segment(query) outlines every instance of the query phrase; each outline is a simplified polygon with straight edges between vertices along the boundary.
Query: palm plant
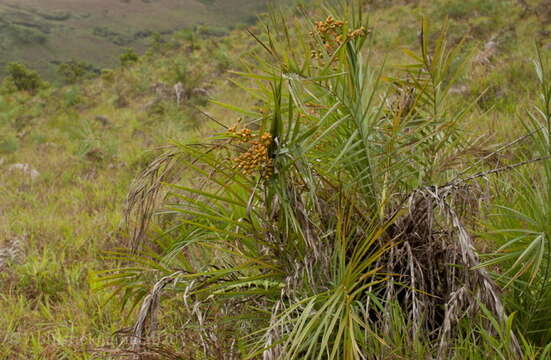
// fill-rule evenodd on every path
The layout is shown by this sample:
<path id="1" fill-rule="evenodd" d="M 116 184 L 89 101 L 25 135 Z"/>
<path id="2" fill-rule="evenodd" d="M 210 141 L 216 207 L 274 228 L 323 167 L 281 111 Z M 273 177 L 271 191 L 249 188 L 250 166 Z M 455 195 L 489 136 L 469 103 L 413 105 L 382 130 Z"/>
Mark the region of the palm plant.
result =
<path id="1" fill-rule="evenodd" d="M 412 345 L 418 352 L 448 358 L 464 331 L 463 315 L 471 315 L 475 326 L 486 328 L 482 308 L 499 323 L 508 320 L 495 286 L 484 269 L 470 270 L 479 262 L 459 213 L 470 204 L 469 187 L 455 177 L 470 145 L 457 126 L 468 109 L 454 110 L 448 101 L 448 90 L 460 77 L 468 55 L 460 46 L 448 47 L 444 31 L 431 49 L 428 39 L 428 24 L 423 22 L 420 40 L 421 56 L 409 52 L 413 60 L 398 76 L 383 78 L 383 69 L 372 68 L 369 61 L 370 30 L 359 7 L 343 5 L 339 8 L 327 8 L 327 20 L 294 27 L 287 24 L 282 14 L 272 13 L 266 36 L 255 36 L 263 53 L 253 54 L 249 72 L 239 73 L 248 80 L 239 86 L 264 105 L 259 112 L 219 104 L 240 113 L 243 120 L 201 142 L 180 143 L 153 164 L 136 183 L 129 200 L 129 213 L 139 220 L 134 235 L 134 249 L 143 244 L 164 182 L 168 182 L 170 203 L 162 213 L 166 228 L 152 248 L 157 255 L 118 254 L 136 265 L 103 277 L 106 285 L 116 285 L 135 305 L 145 296 L 133 334 L 133 351 L 140 351 L 148 328 L 153 330 L 161 292 L 169 283 L 184 302 L 188 315 L 197 317 L 204 358 L 214 357 L 209 340 L 218 339 L 226 348 L 224 358 L 301 359 L 358 359 L 394 357 L 392 346 L 401 342 L 403 351 Z M 217 313 L 228 314 L 230 308 L 234 316 L 225 316 L 223 341 L 205 322 L 218 320 Z M 511 352 L 518 355 L 519 347 L 514 335 L 506 330 Z M 152 291 L 144 292 L 143 283 L 152 276 L 156 281 Z M 351 14 L 346 21 L 335 20 L 342 14 Z M 178 180 L 178 166 L 186 172 Z M 483 339 L 478 332 L 473 342 Z"/>

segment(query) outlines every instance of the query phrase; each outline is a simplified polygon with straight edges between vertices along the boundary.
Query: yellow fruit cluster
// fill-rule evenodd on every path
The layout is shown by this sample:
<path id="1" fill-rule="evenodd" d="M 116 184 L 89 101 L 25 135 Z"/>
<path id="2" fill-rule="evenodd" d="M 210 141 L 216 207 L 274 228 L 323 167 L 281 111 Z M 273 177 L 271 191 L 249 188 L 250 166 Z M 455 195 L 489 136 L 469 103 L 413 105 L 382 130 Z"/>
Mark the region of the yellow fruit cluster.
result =
<path id="1" fill-rule="evenodd" d="M 344 21 L 340 21 L 336 20 L 331 16 L 329 16 L 325 21 L 321 21 L 315 22 L 316 30 L 321 34 L 326 34 L 330 33 L 334 34 L 338 34 L 340 30 L 344 27 L 345 23 Z"/>
<path id="2" fill-rule="evenodd" d="M 366 36 L 368 31 L 363 26 L 359 28 L 346 33 L 344 27 L 346 22 L 336 20 L 330 16 L 324 21 L 315 22 L 315 31 L 311 32 L 312 36 L 318 35 L 322 41 L 327 54 L 332 55 L 336 50 L 340 46 L 346 41 Z M 312 58 L 318 59 L 323 58 L 322 52 L 318 50 L 313 50 L 311 53 Z"/>
<path id="3" fill-rule="evenodd" d="M 355 39 L 361 37 L 363 37 L 367 35 L 367 30 L 363 26 L 359 28 L 351 31 L 347 34 L 348 39 Z"/>
<path id="4" fill-rule="evenodd" d="M 238 131 L 233 127 L 228 130 L 229 132 L 235 135 L 240 143 L 248 145 L 248 149 L 239 156 L 234 159 L 237 168 L 247 175 L 250 175 L 257 170 L 264 179 L 268 179 L 273 176 L 274 170 L 273 161 L 269 154 L 269 149 L 273 141 L 271 134 L 267 133 L 263 133 L 262 135 L 256 135 L 249 129 L 245 128 Z"/>
<path id="5" fill-rule="evenodd" d="M 315 32 L 310 33 L 313 36 L 318 35 L 321 39 L 325 48 L 327 53 L 332 54 L 336 49 L 342 42 L 344 40 L 343 35 L 343 30 L 345 23 L 341 21 L 334 20 L 330 15 L 325 21 L 321 21 L 315 22 Z M 320 58 L 324 55 L 319 51 L 314 50 L 312 53 L 312 58 Z"/>

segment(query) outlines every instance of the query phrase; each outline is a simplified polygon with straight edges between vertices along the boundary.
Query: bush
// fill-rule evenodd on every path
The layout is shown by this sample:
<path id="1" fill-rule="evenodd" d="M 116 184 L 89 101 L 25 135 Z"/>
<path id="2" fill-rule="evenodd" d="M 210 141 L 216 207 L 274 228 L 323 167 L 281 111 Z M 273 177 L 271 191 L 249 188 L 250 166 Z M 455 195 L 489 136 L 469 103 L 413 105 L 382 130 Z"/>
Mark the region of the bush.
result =
<path id="1" fill-rule="evenodd" d="M 321 20 L 313 30 L 286 26 L 284 19 L 270 27 L 274 33 L 263 44 L 273 56 L 265 64 L 259 56 L 242 87 L 253 94 L 263 108 L 248 110 L 222 104 L 243 116 L 243 123 L 221 130 L 209 139 L 179 143 L 144 172 L 129 197 L 129 210 L 136 220 L 134 251 L 149 237 L 144 231 L 153 217 L 162 184 L 178 177 L 170 169 L 182 169 L 180 181 L 166 189 L 169 194 L 165 222 L 166 230 L 150 248 L 159 253 L 129 254 L 123 258 L 147 268 L 126 267 L 104 279 L 124 295 L 124 301 L 134 304 L 145 298 L 132 337 L 145 338 L 144 319 L 155 319 L 161 289 L 171 283 L 173 293 L 180 292 L 187 302 L 182 314 L 203 338 L 220 340 L 218 344 L 204 344 L 206 358 L 216 358 L 216 351 L 234 352 L 238 358 L 301 359 L 355 359 L 420 358 L 463 359 L 462 349 L 474 346 L 489 358 L 499 353 L 505 358 L 521 358 L 518 341 L 507 326 L 513 319 L 505 312 L 495 283 L 480 265 L 465 222 L 477 212 L 471 205 L 479 200 L 476 189 L 466 179 L 478 169 L 462 166 L 472 162 L 474 143 L 461 133 L 467 110 L 455 108 L 449 90 L 462 77 L 469 54 L 462 45 L 449 46 L 445 31 L 431 45 L 428 24 L 422 23 L 419 55 L 411 54 L 412 62 L 387 83 L 385 69 L 375 69 L 363 55 L 369 35 L 361 18 L 352 15 L 347 21 Z M 174 64 L 179 79 L 190 81 L 185 64 Z M 487 343 L 488 334 L 499 332 L 499 340 Z M 301 33 L 312 37 L 300 40 Z"/>
<path id="2" fill-rule="evenodd" d="M 119 59 L 122 67 L 127 67 L 139 61 L 139 57 L 133 48 L 126 48 L 120 56 Z"/>
<path id="3" fill-rule="evenodd" d="M 108 83 L 112 83 L 115 79 L 115 73 L 113 70 L 109 69 L 102 69 L 101 72 L 101 79 L 106 82 Z"/>
<path id="4" fill-rule="evenodd" d="M 94 35 L 104 38 L 116 45 L 122 46 L 127 45 L 133 41 L 133 37 L 129 36 L 115 32 L 106 27 L 95 27 L 93 31 Z"/>
<path id="5" fill-rule="evenodd" d="M 44 44 L 48 38 L 40 30 L 13 24 L 9 24 L 7 27 L 7 30 L 2 30 L 10 32 L 15 39 L 24 44 Z"/>
<path id="6" fill-rule="evenodd" d="M 227 54 L 227 49 L 222 48 L 218 48 L 213 52 L 212 57 L 216 62 L 216 69 L 220 72 L 222 73 L 226 71 L 232 66 L 232 62 L 230 58 Z"/>
<path id="7" fill-rule="evenodd" d="M 77 87 L 69 87 L 63 94 L 63 100 L 66 107 L 69 107 L 74 106 L 78 104 L 82 101 L 80 94 L 80 89 Z"/>
<path id="8" fill-rule="evenodd" d="M 50 12 L 44 11 L 37 11 L 37 14 L 44 18 L 44 19 L 54 21 L 65 21 L 70 19 L 71 17 L 71 13 L 67 11 L 59 10 L 55 10 Z"/>
<path id="9" fill-rule="evenodd" d="M 12 78 L 8 76 L 3 79 L 3 80 L 0 87 L 0 93 L 5 95 L 7 94 L 11 94 L 17 91 L 18 91 L 18 89 L 15 84 Z"/>
<path id="10" fill-rule="evenodd" d="M 90 78 L 98 74 L 100 72 L 92 65 L 84 62 L 80 62 L 75 60 L 71 60 L 71 61 L 63 63 L 58 66 L 57 72 L 62 78 L 64 82 L 69 84 L 73 84 L 81 80 L 86 78 Z"/>
<path id="11" fill-rule="evenodd" d="M 46 86 L 45 82 L 41 78 L 37 72 L 29 69 L 21 63 L 12 62 L 8 64 L 6 68 L 6 72 L 8 76 L 8 81 L 12 83 L 18 91 L 25 91 L 34 92 Z"/>
<path id="12" fill-rule="evenodd" d="M 157 52 L 161 51 L 162 47 L 162 46 L 165 42 L 162 38 L 161 34 L 157 32 L 153 32 L 149 37 L 148 41 L 149 47 L 148 51 L 149 50 L 154 51 L 152 52 Z"/>

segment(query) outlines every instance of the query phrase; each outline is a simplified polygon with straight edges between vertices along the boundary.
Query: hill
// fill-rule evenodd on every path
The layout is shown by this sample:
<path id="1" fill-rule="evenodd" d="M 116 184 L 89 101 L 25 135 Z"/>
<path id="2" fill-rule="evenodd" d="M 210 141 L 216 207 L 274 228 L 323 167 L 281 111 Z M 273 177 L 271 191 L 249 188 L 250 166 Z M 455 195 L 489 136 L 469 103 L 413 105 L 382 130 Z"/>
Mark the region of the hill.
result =
<path id="1" fill-rule="evenodd" d="M 265 11 L 267 2 L 263 0 L 153 0 L 149 1 L 135 0 L 81 0 L 77 1 L 65 0 L 1 0 L 0 5 L 0 70 L 10 61 L 21 61 L 50 78 L 55 77 L 57 67 L 60 63 L 74 60 L 87 62 L 98 68 L 114 66 L 117 57 L 123 48 L 130 47 L 142 50 L 147 46 L 149 37 L 154 33 L 169 34 L 184 29 L 190 30 L 195 26 L 202 26 L 201 31 L 216 36 L 226 34 L 228 29 L 243 23 L 254 23 L 258 12 Z"/>

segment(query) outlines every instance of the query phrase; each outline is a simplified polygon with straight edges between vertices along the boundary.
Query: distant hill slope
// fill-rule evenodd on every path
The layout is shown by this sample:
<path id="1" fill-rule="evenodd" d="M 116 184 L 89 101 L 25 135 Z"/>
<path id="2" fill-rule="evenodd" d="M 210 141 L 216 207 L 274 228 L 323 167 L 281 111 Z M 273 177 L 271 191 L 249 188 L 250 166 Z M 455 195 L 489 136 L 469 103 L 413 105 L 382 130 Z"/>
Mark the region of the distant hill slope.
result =
<path id="1" fill-rule="evenodd" d="M 54 75 L 58 63 L 74 59 L 88 62 L 98 67 L 111 66 L 123 47 L 143 48 L 151 32 L 166 33 L 200 24 L 211 28 L 213 32 L 221 32 L 222 27 L 231 27 L 236 24 L 254 21 L 255 14 L 265 9 L 268 0 L 46 0 L 0 0 L 0 76 L 6 63 L 13 61 L 21 61 L 50 78 Z"/>

